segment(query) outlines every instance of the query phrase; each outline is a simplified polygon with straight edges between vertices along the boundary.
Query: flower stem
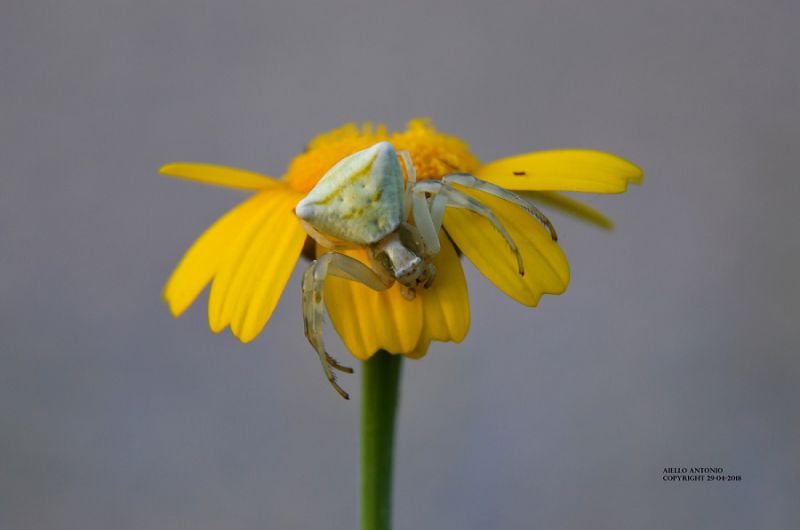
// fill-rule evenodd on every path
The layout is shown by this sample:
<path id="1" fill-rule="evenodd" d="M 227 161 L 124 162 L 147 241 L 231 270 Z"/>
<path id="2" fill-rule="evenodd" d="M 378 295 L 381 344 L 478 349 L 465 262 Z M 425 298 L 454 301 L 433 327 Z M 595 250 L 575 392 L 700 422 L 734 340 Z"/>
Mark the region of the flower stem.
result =
<path id="1" fill-rule="evenodd" d="M 382 350 L 363 363 L 361 423 L 361 530 L 389 530 L 391 526 L 391 506 L 395 418 L 397 409 L 402 357 Z"/>

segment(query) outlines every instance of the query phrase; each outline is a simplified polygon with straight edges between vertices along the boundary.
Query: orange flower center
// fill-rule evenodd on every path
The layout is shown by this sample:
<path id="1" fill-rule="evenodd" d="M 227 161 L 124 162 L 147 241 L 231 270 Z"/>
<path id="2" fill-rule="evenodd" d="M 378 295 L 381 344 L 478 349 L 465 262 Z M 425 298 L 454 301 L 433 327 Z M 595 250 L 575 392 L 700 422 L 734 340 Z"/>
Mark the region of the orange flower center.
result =
<path id="1" fill-rule="evenodd" d="M 414 119 L 409 122 L 405 131 L 388 133 L 385 126 L 366 123 L 360 127 L 352 122 L 331 131 L 319 135 L 310 141 L 305 151 L 292 160 L 283 178 L 291 188 L 306 194 L 332 166 L 345 157 L 381 141 L 390 141 L 397 150 L 404 150 L 409 152 L 416 170 L 418 180 L 431 179 L 438 179 L 447 174 L 457 172 L 473 173 L 481 163 L 471 152 L 468 145 L 460 138 L 437 131 L 429 119 Z"/>

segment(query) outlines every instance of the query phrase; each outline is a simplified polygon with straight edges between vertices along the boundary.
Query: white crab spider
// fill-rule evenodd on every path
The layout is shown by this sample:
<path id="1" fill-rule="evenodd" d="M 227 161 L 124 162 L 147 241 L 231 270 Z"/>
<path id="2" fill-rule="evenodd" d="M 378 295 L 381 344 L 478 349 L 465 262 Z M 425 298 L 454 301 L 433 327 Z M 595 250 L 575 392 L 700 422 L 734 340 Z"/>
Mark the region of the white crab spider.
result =
<path id="1" fill-rule="evenodd" d="M 350 396 L 337 384 L 333 369 L 352 374 L 352 369 L 341 365 L 326 352 L 323 340 L 324 283 L 327 276 L 331 275 L 359 282 L 377 291 L 388 289 L 396 281 L 401 284 L 403 296 L 413 300 L 417 289 L 429 287 L 435 279 L 436 269 L 430 259 L 440 251 L 439 233 L 446 207 L 464 208 L 486 218 L 503 237 L 515 256 L 519 274 L 525 275 L 522 258 L 514 241 L 489 208 L 470 196 L 455 188 L 451 184 L 484 192 L 521 207 L 547 227 L 554 241 L 558 238 L 549 220 L 529 201 L 505 189 L 466 174 L 457 173 L 444 176 L 441 180 L 418 181 L 408 152 L 397 152 L 389 142 L 381 142 L 342 159 L 324 175 L 306 197 L 297 204 L 295 212 L 309 235 L 321 245 L 332 250 L 312 262 L 305 272 L 302 285 L 305 335 L 318 354 L 329 382 L 345 400 Z M 369 258 L 370 266 L 335 250 L 365 248 Z M 414 224 L 407 223 L 410 213 Z M 405 175 L 399 161 L 403 160 Z"/>

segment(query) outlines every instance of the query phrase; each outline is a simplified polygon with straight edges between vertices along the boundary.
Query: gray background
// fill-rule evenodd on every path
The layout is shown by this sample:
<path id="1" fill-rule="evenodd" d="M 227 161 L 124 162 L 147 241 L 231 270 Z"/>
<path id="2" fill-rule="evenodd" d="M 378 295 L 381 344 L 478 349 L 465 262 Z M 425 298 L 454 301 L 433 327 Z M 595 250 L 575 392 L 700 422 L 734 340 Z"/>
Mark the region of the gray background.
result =
<path id="1" fill-rule="evenodd" d="M 350 120 L 376 120 L 400 128 L 409 117 L 431 115 L 441 129 L 463 136 L 483 160 L 543 148 L 581 146 L 617 152 L 646 168 L 646 184 L 623 196 L 590 199 L 618 222 L 612 234 L 554 214 L 574 275 L 569 291 L 529 311 L 506 298 L 468 265 L 474 324 L 463 346 L 437 345 L 423 361 L 406 363 L 397 455 L 396 520 L 397 529 L 663 529 L 787 529 L 800 527 L 800 447 L 797 205 L 800 198 L 800 77 L 797 1 L 394 2 L 256 1 L 2 1 L 0 37 L 0 529 L 153 529 L 354 528 L 357 517 L 358 376 L 344 380 L 357 399 L 347 404 L 330 390 L 301 331 L 297 270 L 266 332 L 248 347 L 207 330 L 204 299 L 175 322 L 159 299 L 162 284 L 184 250 L 205 227 L 243 197 L 238 192 L 160 178 L 155 168 L 172 160 L 209 161 L 279 174 L 312 134 Z M 665 484 L 660 471 L 666 466 L 720 466 L 743 477 L 742 483 Z"/>

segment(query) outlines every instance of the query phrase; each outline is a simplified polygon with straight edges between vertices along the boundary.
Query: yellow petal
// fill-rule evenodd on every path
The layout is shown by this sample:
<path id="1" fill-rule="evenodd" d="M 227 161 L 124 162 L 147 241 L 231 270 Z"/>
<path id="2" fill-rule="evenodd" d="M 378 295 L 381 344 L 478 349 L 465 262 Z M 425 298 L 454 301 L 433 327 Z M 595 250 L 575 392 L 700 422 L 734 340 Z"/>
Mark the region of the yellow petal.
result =
<path id="1" fill-rule="evenodd" d="M 231 327 L 234 334 L 243 342 L 248 342 L 255 338 L 264 327 L 275 308 L 301 252 L 306 238 L 306 233 L 292 211 L 298 199 L 292 197 L 282 211 L 283 219 L 278 218 L 275 228 L 281 231 L 276 237 L 274 233 L 263 240 L 263 253 L 255 262 L 251 274 L 251 279 L 243 288 L 243 293 L 236 307 Z"/>
<path id="2" fill-rule="evenodd" d="M 463 209 L 450 208 L 445 211 L 444 226 L 456 245 L 479 270 L 507 295 L 525 305 L 535 306 L 542 294 L 559 294 L 565 291 L 569 280 L 569 265 L 559 245 L 551 239 L 549 232 L 537 221 L 521 208 L 502 200 L 484 193 L 464 191 L 491 208 L 517 245 L 522 256 L 526 275 L 519 276 L 515 258 L 502 236 L 492 227 L 491 223 L 482 217 Z"/>
<path id="3" fill-rule="evenodd" d="M 413 351 L 418 343 L 422 326 L 422 301 L 420 295 L 410 301 L 403 298 L 397 284 L 385 291 L 377 292 L 357 282 L 330 276 L 325 281 L 325 302 L 333 325 L 347 347 L 354 356 L 364 361 L 381 349 L 394 354 L 404 354 Z M 366 252 L 359 250 L 342 252 L 368 264 Z"/>
<path id="4" fill-rule="evenodd" d="M 643 174 L 640 168 L 618 156 L 600 151 L 577 149 L 565 149 L 536 152 L 502 159 L 480 166 L 474 176 L 511 190 L 530 190 L 534 191 L 551 190 L 603 193 L 620 193 L 625 191 L 628 183 L 642 183 Z"/>
<path id="5" fill-rule="evenodd" d="M 609 230 L 613 229 L 614 225 L 612 220 L 607 217 L 601 212 L 582 202 L 565 195 L 556 192 L 536 191 L 517 191 L 518 194 L 529 199 L 537 206 L 545 205 L 559 210 L 582 221 L 591 223 L 601 228 Z"/>
<path id="6" fill-rule="evenodd" d="M 234 334 L 245 343 L 252 340 L 262 329 L 275 307 L 300 253 L 306 235 L 292 211 L 300 196 L 286 188 L 262 192 L 258 195 L 262 200 L 258 211 L 248 222 L 241 225 L 226 251 L 225 256 L 213 281 L 209 298 L 209 325 L 215 333 L 230 325 Z"/>
<path id="7" fill-rule="evenodd" d="M 226 328 L 230 323 L 236 302 L 234 289 L 240 285 L 251 262 L 245 260 L 247 253 L 253 247 L 253 242 L 258 231 L 268 223 L 271 217 L 276 216 L 275 201 L 275 196 L 267 192 L 256 195 L 260 199 L 258 211 L 245 222 L 241 224 L 231 240 L 212 283 L 209 295 L 208 313 L 209 325 L 216 334 Z"/>
<path id="8" fill-rule="evenodd" d="M 419 292 L 423 305 L 423 323 L 422 332 L 416 349 L 407 356 L 417 358 L 424 356 L 431 340 L 461 342 L 466 335 L 470 324 L 470 311 L 467 284 L 459 258 L 448 237 L 440 232 L 441 252 L 432 259 L 437 269 L 437 274 L 431 288 Z"/>
<path id="9" fill-rule="evenodd" d="M 202 163 L 176 162 L 160 167 L 159 172 L 166 175 L 197 181 L 207 184 L 249 190 L 257 190 L 271 188 L 282 187 L 283 183 L 270 177 L 257 173 L 241 169 Z"/>
<path id="10" fill-rule="evenodd" d="M 180 316 L 199 294 L 217 271 L 227 248 L 241 226 L 247 224 L 252 217 L 257 214 L 264 199 L 259 196 L 254 196 L 238 205 L 219 219 L 200 236 L 185 254 L 165 285 L 163 296 L 174 317 Z"/>
<path id="11" fill-rule="evenodd" d="M 405 354 L 406 357 L 413 359 L 420 359 L 426 355 L 432 340 L 429 335 L 423 324 L 423 328 L 417 345 L 411 352 Z"/>

